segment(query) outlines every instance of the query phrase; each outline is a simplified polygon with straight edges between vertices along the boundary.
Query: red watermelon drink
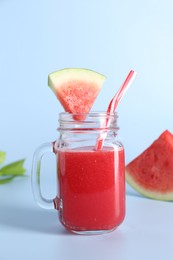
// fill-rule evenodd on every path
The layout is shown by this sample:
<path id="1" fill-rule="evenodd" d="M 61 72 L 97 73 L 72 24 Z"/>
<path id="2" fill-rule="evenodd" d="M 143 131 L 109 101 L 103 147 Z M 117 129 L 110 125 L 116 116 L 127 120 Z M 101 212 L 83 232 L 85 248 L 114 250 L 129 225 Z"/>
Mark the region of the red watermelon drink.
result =
<path id="1" fill-rule="evenodd" d="M 116 123 L 117 117 L 116 113 L 108 114 L 105 112 L 101 113 L 94 112 L 87 114 L 77 114 L 77 117 L 82 117 L 86 119 L 82 121 L 75 121 L 76 114 L 64 113 L 60 113 L 60 128 L 59 126 L 60 137 L 54 146 L 54 150 L 57 155 L 57 172 L 58 194 L 56 199 L 54 200 L 55 208 L 59 210 L 59 217 L 62 224 L 70 231 L 81 234 L 89 233 L 94 234 L 112 231 L 123 221 L 125 213 L 125 204 L 124 149 L 122 144 L 117 137 L 117 127 Z M 97 138 L 101 132 L 106 130 L 102 127 L 102 122 L 109 118 L 110 124 L 106 131 L 107 133 L 103 148 L 99 150 L 95 148 Z"/>
<path id="2" fill-rule="evenodd" d="M 92 147 L 84 147 L 72 150 L 63 150 L 58 153 L 58 174 L 60 194 L 60 198 L 62 198 L 62 210 L 60 210 L 60 219 L 62 223 L 66 228 L 77 232 L 94 231 L 102 232 L 105 231 L 110 231 L 114 229 L 123 221 L 125 213 L 125 197 L 124 174 L 124 152 L 123 148 L 117 149 L 106 147 L 102 150 L 94 151 Z"/>

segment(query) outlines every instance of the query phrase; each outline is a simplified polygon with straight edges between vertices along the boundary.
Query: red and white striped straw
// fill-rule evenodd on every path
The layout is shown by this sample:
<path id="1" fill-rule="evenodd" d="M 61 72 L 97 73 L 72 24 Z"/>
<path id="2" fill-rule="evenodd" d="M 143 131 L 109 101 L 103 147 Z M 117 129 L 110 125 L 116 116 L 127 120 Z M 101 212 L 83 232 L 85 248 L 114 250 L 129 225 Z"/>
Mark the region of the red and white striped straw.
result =
<path id="1" fill-rule="evenodd" d="M 132 83 L 136 75 L 136 72 L 132 70 L 131 70 L 127 76 L 125 80 L 122 85 L 118 91 L 112 99 L 109 104 L 107 111 L 108 114 L 114 112 L 116 109 L 121 100 L 128 88 Z M 101 133 L 97 140 L 95 149 L 97 150 L 101 150 L 103 146 L 104 140 L 106 137 L 107 133 L 106 132 L 102 132 L 104 133 Z M 104 122 L 105 127 L 108 127 L 110 123 L 109 119 L 108 121 L 107 119 L 105 123 Z"/>

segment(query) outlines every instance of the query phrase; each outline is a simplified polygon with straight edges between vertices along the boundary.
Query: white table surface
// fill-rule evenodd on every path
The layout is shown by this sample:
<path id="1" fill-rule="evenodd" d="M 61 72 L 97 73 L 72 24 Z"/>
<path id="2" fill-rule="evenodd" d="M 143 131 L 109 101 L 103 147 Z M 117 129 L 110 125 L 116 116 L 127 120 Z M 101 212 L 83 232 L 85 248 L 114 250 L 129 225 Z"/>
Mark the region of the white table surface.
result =
<path id="1" fill-rule="evenodd" d="M 21 179 L 17 179 L 8 184 L 0 186 L 0 260 L 9 260 L 13 259 L 20 260 L 33 260 L 37 259 L 46 260 L 46 259 L 55 260 L 59 259 L 64 260 L 82 259 L 85 260 L 116 260 L 159 260 L 161 259 L 166 260 L 173 259 L 173 203 L 167 202 L 156 201 L 140 197 L 134 192 L 128 188 L 127 191 L 127 201 L 126 218 L 122 225 L 113 232 L 104 235 L 88 236 L 74 235 L 65 231 L 58 222 L 57 213 L 55 210 L 45 210 L 38 207 L 33 199 L 29 177 Z"/>

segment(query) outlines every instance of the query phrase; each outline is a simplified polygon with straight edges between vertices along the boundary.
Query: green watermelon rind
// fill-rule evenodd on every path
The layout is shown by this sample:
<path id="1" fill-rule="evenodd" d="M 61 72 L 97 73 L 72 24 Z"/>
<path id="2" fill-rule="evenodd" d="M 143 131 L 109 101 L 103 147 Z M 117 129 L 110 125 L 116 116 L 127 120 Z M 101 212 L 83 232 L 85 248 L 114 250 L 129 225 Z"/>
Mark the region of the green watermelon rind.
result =
<path id="1" fill-rule="evenodd" d="M 135 190 L 142 195 L 149 198 L 157 200 L 168 201 L 173 201 L 173 192 L 169 192 L 163 193 L 149 190 L 149 189 L 144 188 L 135 181 L 132 177 L 129 171 L 127 170 L 126 169 L 125 174 L 126 182 Z"/>
<path id="2" fill-rule="evenodd" d="M 76 79 L 87 82 L 91 82 L 95 83 L 101 90 L 101 88 L 106 78 L 105 76 L 99 73 L 92 70 L 81 68 L 67 68 L 53 72 L 48 75 L 48 85 L 55 93 L 56 94 L 58 88 L 65 82 L 76 80 Z"/>

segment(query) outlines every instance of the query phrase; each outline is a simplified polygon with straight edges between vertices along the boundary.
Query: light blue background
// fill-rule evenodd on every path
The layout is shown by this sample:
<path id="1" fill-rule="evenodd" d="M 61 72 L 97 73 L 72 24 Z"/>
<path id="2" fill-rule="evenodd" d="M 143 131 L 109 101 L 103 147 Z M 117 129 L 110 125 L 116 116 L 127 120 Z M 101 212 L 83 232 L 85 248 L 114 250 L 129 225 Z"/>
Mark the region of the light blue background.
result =
<path id="1" fill-rule="evenodd" d="M 120 135 L 126 149 L 126 163 L 132 159 L 145 148 L 166 129 L 173 131 L 172 113 L 173 109 L 172 99 L 173 95 L 173 0 L 147 0 L 143 1 L 131 0 L 89 0 L 85 1 L 77 0 L 38 0 L 34 1 L 12 0 L 0 0 L 0 149 L 8 152 L 7 160 L 11 161 L 25 157 L 27 170 L 30 171 L 33 152 L 38 145 L 44 142 L 54 140 L 57 135 L 56 131 L 58 114 L 62 108 L 51 91 L 47 86 L 47 76 L 50 72 L 67 67 L 83 67 L 92 69 L 105 74 L 108 78 L 93 108 L 97 110 L 106 110 L 108 104 L 131 68 L 136 70 L 138 74 L 133 84 L 128 91 L 118 108 L 119 117 Z"/>

